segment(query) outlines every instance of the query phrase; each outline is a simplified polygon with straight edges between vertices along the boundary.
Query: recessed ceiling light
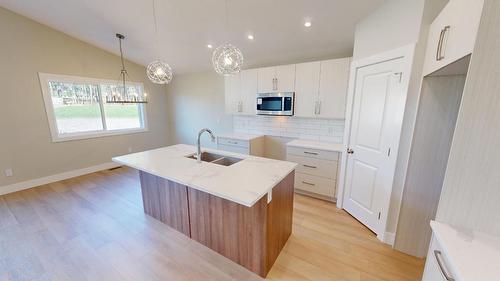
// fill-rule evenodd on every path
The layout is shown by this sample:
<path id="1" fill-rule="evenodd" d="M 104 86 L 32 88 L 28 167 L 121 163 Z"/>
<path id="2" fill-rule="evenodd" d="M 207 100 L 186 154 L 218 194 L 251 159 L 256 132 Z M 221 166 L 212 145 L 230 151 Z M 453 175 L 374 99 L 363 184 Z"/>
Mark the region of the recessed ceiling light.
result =
<path id="1" fill-rule="evenodd" d="M 254 40 L 254 36 L 251 34 L 250 34 L 246 37 L 250 40 Z"/>
<path id="2" fill-rule="evenodd" d="M 213 47 L 210 43 L 209 45 L 208 43 L 207 48 L 212 49 Z"/>
<path id="3" fill-rule="evenodd" d="M 306 21 L 304 24 L 305 27 L 311 27 L 312 25 L 313 24 L 309 21 Z"/>

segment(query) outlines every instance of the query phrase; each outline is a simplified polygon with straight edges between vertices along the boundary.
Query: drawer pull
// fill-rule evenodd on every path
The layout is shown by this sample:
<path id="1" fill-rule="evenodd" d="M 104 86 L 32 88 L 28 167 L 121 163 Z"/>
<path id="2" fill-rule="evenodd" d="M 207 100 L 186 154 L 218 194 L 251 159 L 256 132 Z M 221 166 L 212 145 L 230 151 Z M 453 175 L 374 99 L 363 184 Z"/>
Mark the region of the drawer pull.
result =
<path id="1" fill-rule="evenodd" d="M 304 167 L 315 169 L 318 167 L 314 166 L 303 164 Z"/>
<path id="2" fill-rule="evenodd" d="M 301 182 L 305 184 L 307 184 L 305 185 L 315 186 L 315 184 L 304 181 Z"/>
<path id="3" fill-rule="evenodd" d="M 314 155 L 318 155 L 318 153 L 312 152 L 304 151 L 304 154 Z"/>
<path id="4" fill-rule="evenodd" d="M 455 281 L 455 280 L 448 272 L 445 268 L 444 263 L 444 262 L 442 259 L 442 255 L 441 251 L 435 250 L 434 249 L 434 254 L 437 261 L 439 267 L 442 273 L 447 281 Z"/>

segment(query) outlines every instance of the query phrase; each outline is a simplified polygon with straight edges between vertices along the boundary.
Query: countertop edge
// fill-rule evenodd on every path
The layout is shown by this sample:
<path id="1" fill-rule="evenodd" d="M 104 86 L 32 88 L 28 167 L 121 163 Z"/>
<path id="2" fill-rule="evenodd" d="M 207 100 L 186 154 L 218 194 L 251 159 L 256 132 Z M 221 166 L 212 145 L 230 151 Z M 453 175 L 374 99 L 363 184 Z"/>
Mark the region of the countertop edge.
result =
<path id="1" fill-rule="evenodd" d="M 194 186 L 190 184 L 180 181 L 177 179 L 170 178 L 150 170 L 127 163 L 116 158 L 118 157 L 113 157 L 111 161 L 118 163 L 122 165 L 128 166 L 137 170 L 145 172 L 159 177 L 168 180 L 184 185 L 209 194 L 225 199 L 238 204 L 243 205 L 247 207 L 251 207 L 264 196 L 268 194 L 270 190 L 271 190 L 280 182 L 287 176 L 294 171 L 297 165 L 298 164 L 294 163 L 295 165 L 280 177 L 277 184 L 269 188 L 262 194 L 257 196 L 258 198 L 250 202 L 243 202 L 234 198 L 231 198 L 222 194 L 217 193 L 198 186 Z"/>

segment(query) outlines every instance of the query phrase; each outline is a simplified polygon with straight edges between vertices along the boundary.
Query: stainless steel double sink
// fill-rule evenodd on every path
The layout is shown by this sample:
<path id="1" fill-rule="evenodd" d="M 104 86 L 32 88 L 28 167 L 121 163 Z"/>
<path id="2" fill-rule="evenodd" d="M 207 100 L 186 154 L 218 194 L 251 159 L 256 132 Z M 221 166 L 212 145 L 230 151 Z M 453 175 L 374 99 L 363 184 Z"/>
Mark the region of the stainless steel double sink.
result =
<path id="1" fill-rule="evenodd" d="M 242 159 L 234 157 L 222 155 L 217 154 L 208 152 L 202 152 L 201 155 L 201 161 L 220 165 L 225 166 L 230 166 L 236 163 L 244 159 Z M 193 154 L 185 157 L 192 159 L 197 160 L 197 154 Z"/>

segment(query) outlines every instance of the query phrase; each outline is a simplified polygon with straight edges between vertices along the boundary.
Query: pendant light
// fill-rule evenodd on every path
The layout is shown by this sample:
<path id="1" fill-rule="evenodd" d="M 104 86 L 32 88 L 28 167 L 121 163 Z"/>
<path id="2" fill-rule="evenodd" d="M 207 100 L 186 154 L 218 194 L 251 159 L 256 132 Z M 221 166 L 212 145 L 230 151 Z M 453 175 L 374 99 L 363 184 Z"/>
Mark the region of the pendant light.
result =
<path id="1" fill-rule="evenodd" d="M 215 49 L 212 55 L 212 63 L 215 71 L 220 75 L 227 76 L 236 74 L 240 72 L 244 60 L 243 55 L 240 49 L 230 43 L 226 43 L 221 45 Z M 226 37 L 227 35 L 228 16 L 227 7 L 227 0 L 225 0 L 225 21 Z"/>
<path id="2" fill-rule="evenodd" d="M 150 81 L 156 84 L 167 84 L 171 82 L 173 75 L 171 67 L 165 62 L 161 60 L 155 60 L 148 65 L 146 70 L 148 78 L 150 79 Z M 153 14 L 155 30 L 156 44 L 156 51 L 158 52 L 159 48 L 158 47 L 159 43 L 158 34 L 158 30 L 156 14 L 156 9 L 155 0 L 153 0 Z"/>
<path id="3" fill-rule="evenodd" d="M 143 96 L 139 96 L 137 92 L 133 91 L 134 92 L 129 92 L 126 85 L 126 78 L 130 78 L 126 69 L 125 66 L 122 47 L 122 42 L 125 38 L 125 36 L 117 33 L 116 36 L 118 38 L 119 44 L 120 56 L 122 69 L 121 70 L 120 77 L 122 84 L 122 92 L 120 93 L 112 92 L 114 93 L 110 95 L 106 95 L 106 103 L 122 103 L 120 104 L 129 103 L 147 103 L 146 97 L 147 96 L 145 92 Z"/>

